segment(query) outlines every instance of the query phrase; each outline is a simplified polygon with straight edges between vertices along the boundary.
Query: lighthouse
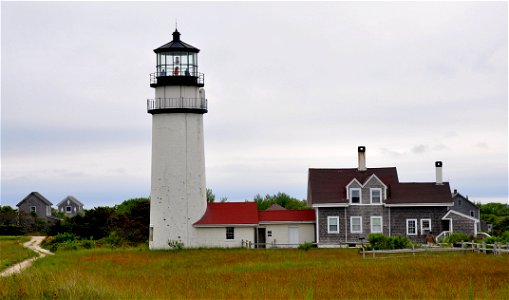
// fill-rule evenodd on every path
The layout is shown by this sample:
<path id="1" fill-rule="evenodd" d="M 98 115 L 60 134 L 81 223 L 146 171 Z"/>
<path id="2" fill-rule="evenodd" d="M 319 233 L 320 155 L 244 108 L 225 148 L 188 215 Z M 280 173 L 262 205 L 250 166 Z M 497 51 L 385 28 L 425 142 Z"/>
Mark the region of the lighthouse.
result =
<path id="1" fill-rule="evenodd" d="M 177 242 L 181 243 L 186 247 L 198 246 L 196 230 L 192 225 L 202 217 L 206 209 L 206 191 L 203 124 L 203 116 L 207 111 L 207 102 L 204 89 L 204 74 L 199 73 L 198 62 L 198 54 L 200 50 L 184 42 L 180 38 L 181 34 L 175 29 L 172 41 L 154 50 L 156 54 L 156 72 L 150 74 L 150 86 L 155 89 L 155 99 L 147 99 L 147 112 L 152 115 L 152 145 L 149 249 L 168 249 L 170 244 Z"/>

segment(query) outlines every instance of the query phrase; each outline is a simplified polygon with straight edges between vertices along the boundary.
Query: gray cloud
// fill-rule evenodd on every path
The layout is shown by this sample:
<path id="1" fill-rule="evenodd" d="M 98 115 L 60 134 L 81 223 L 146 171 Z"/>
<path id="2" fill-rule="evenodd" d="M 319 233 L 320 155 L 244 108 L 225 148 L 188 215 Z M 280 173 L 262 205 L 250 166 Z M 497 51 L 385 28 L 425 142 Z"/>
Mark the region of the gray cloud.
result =
<path id="1" fill-rule="evenodd" d="M 200 49 L 200 71 L 205 73 L 209 113 L 204 116 L 207 172 L 207 182 L 220 195 L 239 200 L 250 198 L 257 193 L 284 191 L 303 199 L 306 195 L 307 167 L 355 167 L 356 147 L 362 144 L 368 147 L 368 166 L 397 166 L 402 181 L 433 181 L 433 161 L 444 160 L 444 175 L 470 195 L 507 197 L 507 32 L 507 2 L 450 2 L 436 3 L 414 2 L 324 2 L 228 3 L 140 2 L 4 2 L 2 8 L 2 203 L 13 204 L 34 189 L 55 198 L 76 194 L 85 202 L 111 205 L 130 197 L 145 196 L 149 191 L 151 117 L 146 113 L 145 101 L 155 93 L 148 85 L 148 74 L 153 72 L 155 57 L 152 49 L 170 41 L 174 20 L 177 16 L 182 39 Z M 82 179 L 67 177 L 65 192 L 61 191 L 62 177 L 52 172 L 44 180 L 37 176 L 43 170 L 65 170 L 83 175 Z"/>

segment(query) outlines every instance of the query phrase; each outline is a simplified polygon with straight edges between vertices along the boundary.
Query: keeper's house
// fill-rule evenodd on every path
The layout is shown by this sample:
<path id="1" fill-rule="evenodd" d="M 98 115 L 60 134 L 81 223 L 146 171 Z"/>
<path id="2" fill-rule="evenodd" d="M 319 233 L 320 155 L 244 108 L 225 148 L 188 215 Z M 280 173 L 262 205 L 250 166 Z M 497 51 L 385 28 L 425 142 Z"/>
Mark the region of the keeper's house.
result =
<path id="1" fill-rule="evenodd" d="M 438 238 L 452 232 L 464 232 L 473 236 L 477 235 L 477 231 L 479 219 L 475 217 L 456 210 L 448 182 L 442 182 L 442 162 L 436 161 L 436 182 L 410 183 L 399 182 L 396 167 L 376 168 L 366 168 L 365 147 L 361 146 L 358 149 L 358 168 L 330 169 L 309 169 L 308 182 L 308 205 L 315 209 L 316 217 L 316 241 L 320 247 L 334 246 L 340 243 L 358 242 L 367 238 L 370 233 L 381 233 L 387 236 L 406 236 L 417 242 L 424 242 L 425 236 L 430 230 Z"/>

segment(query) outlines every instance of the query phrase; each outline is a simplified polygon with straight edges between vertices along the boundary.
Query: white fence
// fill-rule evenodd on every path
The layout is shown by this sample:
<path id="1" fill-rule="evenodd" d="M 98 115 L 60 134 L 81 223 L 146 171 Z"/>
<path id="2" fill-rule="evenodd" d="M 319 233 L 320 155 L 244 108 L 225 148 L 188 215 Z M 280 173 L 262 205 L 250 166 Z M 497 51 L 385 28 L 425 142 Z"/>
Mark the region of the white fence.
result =
<path id="1" fill-rule="evenodd" d="M 374 258 L 377 258 L 376 255 L 386 254 L 390 254 L 390 256 L 378 257 L 379 258 L 396 257 L 400 257 L 400 255 L 395 256 L 391 254 L 402 254 L 406 256 L 410 255 L 414 256 L 418 253 L 423 253 L 426 255 L 430 253 L 447 252 L 471 252 L 488 254 L 490 252 L 496 255 L 509 254 L 509 244 L 504 244 L 498 243 L 492 244 L 468 242 L 461 242 L 450 247 L 446 247 L 450 244 L 439 244 L 439 246 L 426 246 L 417 248 L 412 245 L 411 249 L 383 250 L 367 250 L 363 247 L 360 251 L 365 259 L 366 255 L 370 255 Z"/>

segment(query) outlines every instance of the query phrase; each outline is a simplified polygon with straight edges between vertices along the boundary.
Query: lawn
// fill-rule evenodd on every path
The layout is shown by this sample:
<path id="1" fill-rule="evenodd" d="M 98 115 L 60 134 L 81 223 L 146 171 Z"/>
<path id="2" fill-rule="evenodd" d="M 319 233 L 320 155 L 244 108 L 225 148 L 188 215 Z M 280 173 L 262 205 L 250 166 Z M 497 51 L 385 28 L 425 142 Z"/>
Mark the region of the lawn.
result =
<path id="1" fill-rule="evenodd" d="M 0 271 L 2 271 L 8 267 L 24 260 L 38 255 L 35 252 L 29 249 L 23 247 L 23 243 L 29 241 L 31 237 L 17 236 L 0 236 Z"/>
<path id="2" fill-rule="evenodd" d="M 195 299 L 212 298 L 235 299 L 330 299 L 334 298 L 387 299 L 404 298 L 417 299 L 509 299 L 509 255 L 500 256 L 470 253 L 457 253 L 399 258 L 365 259 L 354 249 L 313 249 L 307 252 L 295 249 L 250 250 L 246 249 L 211 249 L 172 251 L 151 251 L 139 249 L 99 249 L 68 251 L 58 251 L 56 255 L 38 260 L 28 269 L 21 274 L 6 278 L 0 278 L 0 299 L 38 299 L 42 298 L 63 299 Z"/>

